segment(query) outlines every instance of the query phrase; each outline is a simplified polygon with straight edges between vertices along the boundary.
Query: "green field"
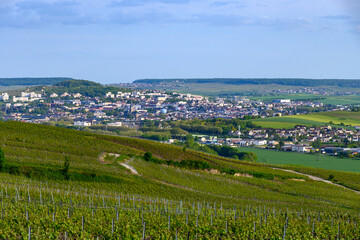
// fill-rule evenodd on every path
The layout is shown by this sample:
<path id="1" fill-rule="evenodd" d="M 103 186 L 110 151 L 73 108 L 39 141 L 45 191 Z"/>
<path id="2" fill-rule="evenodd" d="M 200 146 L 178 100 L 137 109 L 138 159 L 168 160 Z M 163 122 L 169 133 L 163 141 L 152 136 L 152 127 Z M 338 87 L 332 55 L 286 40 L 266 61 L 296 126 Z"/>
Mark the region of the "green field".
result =
<path id="1" fill-rule="evenodd" d="M 358 95 L 353 95 L 341 96 L 331 95 L 323 96 L 325 95 L 307 94 L 288 94 L 284 93 L 286 94 L 267 95 L 261 96 L 253 96 L 255 97 L 250 96 L 250 99 L 257 100 L 265 101 L 266 102 L 270 102 L 277 99 L 288 99 L 296 101 L 305 101 L 320 102 L 324 104 L 339 105 L 359 105 L 360 103 L 360 96 Z"/>
<path id="2" fill-rule="evenodd" d="M 258 100 L 270 102 L 276 99 L 288 99 L 300 101 L 309 101 L 320 102 L 324 104 L 341 105 L 356 105 L 360 104 L 360 95 L 354 95 L 360 93 L 360 90 L 356 88 L 343 88 L 331 86 L 327 87 L 331 90 L 339 92 L 345 92 L 350 91 L 356 94 L 352 95 L 347 95 L 343 96 L 329 95 L 325 96 L 323 95 L 299 93 L 298 94 L 282 93 L 267 93 L 268 91 L 275 90 L 286 90 L 303 88 L 303 86 L 298 86 L 274 84 L 232 84 L 217 82 L 206 82 L 202 83 L 192 82 L 174 84 L 174 83 L 169 84 L 165 82 L 159 85 L 155 84 L 152 89 L 160 89 L 166 91 L 175 91 L 181 93 L 188 93 L 212 97 L 217 96 L 229 97 L 227 96 L 245 96 L 253 100 Z"/>
<path id="3" fill-rule="evenodd" d="M 327 112 L 315 113 L 300 115 L 295 115 L 278 117 L 274 117 L 262 119 L 258 119 L 252 120 L 255 124 L 261 127 L 266 128 L 274 128 L 287 129 L 295 127 L 297 125 L 316 126 L 320 126 L 329 125 L 330 121 L 332 126 L 340 127 L 340 124 L 349 125 L 353 126 L 360 125 L 360 112 L 336 111 Z"/>
<path id="4" fill-rule="evenodd" d="M 244 147 L 242 148 L 238 148 L 242 151 L 250 151 L 255 152 L 258 156 L 258 162 L 272 164 L 287 165 L 291 165 L 304 166 L 324 169 L 333 170 L 355 172 L 360 173 L 360 160 L 356 160 L 345 158 L 341 158 L 329 156 L 313 154 L 298 153 L 288 152 L 284 152 L 273 150 L 262 149 L 256 148 L 248 148 Z"/>
<path id="5" fill-rule="evenodd" d="M 245 96 L 249 94 L 249 92 L 257 93 L 260 91 L 264 91 L 268 89 L 280 89 L 284 90 L 291 89 L 291 86 L 285 86 L 273 84 L 265 85 L 254 85 L 250 84 L 244 85 L 229 84 L 217 83 L 187 83 L 176 87 L 172 87 L 172 90 L 183 93 L 189 93 L 203 95 L 208 96 L 231 95 L 235 96 L 236 95 L 245 95 Z M 163 88 L 167 91 L 168 89 Z"/>
<path id="6" fill-rule="evenodd" d="M 272 117 L 274 118 L 259 119 L 253 120 L 253 123 L 260 127 L 265 128 L 289 129 L 293 128 L 298 125 L 315 126 L 321 126 L 326 124 L 319 122 L 305 119 L 286 117 Z"/>
<path id="7" fill-rule="evenodd" d="M 25 89 L 29 87 L 34 87 L 32 86 L 16 85 L 12 85 L 14 86 L 0 86 L 0 92 L 6 92 L 10 91 L 19 90 Z"/>
<path id="8" fill-rule="evenodd" d="M 273 117 L 269 118 L 259 119 L 252 120 L 253 123 L 263 128 L 269 128 L 288 129 L 293 128 L 297 125 L 316 126 L 321 126 L 326 125 L 326 123 L 307 119 L 307 115 L 292 115 L 294 116 Z M 298 116 L 303 116 L 299 118 L 295 117 Z"/>
<path id="9" fill-rule="evenodd" d="M 311 180 L 305 176 L 274 169 L 270 166 L 262 163 L 251 163 L 207 154 L 179 147 L 146 140 L 102 135 L 48 126 L 16 122 L 0 122 L 0 145 L 5 154 L 6 161 L 0 174 L 0 193 L 1 201 L 0 239 L 29 239 L 29 231 L 32 239 L 194 239 L 282 239 L 286 234 L 286 239 L 322 239 L 339 237 L 345 239 L 350 238 L 360 239 L 360 232 L 356 224 L 360 219 L 358 213 L 360 209 L 360 195 L 350 190 L 324 183 Z M 335 180 L 360 190 L 360 174 L 335 171 Z M 64 170 L 65 156 L 70 158 L 69 172 Z M 327 170 L 309 169 L 319 175 L 328 175 Z M 146 162 L 143 155 L 147 151 L 152 153 L 153 159 Z M 131 165 L 138 173 L 133 172 L 122 165 L 124 163 Z M 203 169 L 194 167 L 195 162 L 209 167 Z"/>
<path id="10" fill-rule="evenodd" d="M 310 114 L 303 115 L 289 116 L 290 119 L 291 118 L 299 119 L 301 121 L 305 120 L 323 123 L 325 124 L 330 122 L 331 121 L 335 124 L 339 124 L 343 123 L 346 125 L 360 125 L 360 112 L 355 112 L 337 111 L 333 111 L 331 112 L 326 112 Z"/>

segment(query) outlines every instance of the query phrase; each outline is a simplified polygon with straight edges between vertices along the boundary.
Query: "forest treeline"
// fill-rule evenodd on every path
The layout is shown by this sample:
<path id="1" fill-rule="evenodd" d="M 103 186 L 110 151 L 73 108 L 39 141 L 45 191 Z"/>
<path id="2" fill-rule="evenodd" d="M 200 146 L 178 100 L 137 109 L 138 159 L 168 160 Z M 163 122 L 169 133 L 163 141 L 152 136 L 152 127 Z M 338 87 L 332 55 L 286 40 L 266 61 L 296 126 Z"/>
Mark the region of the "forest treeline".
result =
<path id="1" fill-rule="evenodd" d="M 295 86 L 307 86 L 311 87 L 324 86 L 334 86 L 341 87 L 360 88 L 360 79 L 314 79 L 292 78 L 200 78 L 198 79 L 142 79 L 134 81 L 134 83 L 145 83 L 156 84 L 176 82 L 181 83 L 214 83 L 233 84 L 237 85 L 254 84 L 256 85 L 261 84 L 273 84 Z"/>
<path id="2" fill-rule="evenodd" d="M 54 77 L 50 78 L 0 78 L 0 86 L 4 86 L 23 85 L 51 85 L 56 84 L 60 82 L 65 81 L 72 80 L 72 78 L 58 77 Z"/>

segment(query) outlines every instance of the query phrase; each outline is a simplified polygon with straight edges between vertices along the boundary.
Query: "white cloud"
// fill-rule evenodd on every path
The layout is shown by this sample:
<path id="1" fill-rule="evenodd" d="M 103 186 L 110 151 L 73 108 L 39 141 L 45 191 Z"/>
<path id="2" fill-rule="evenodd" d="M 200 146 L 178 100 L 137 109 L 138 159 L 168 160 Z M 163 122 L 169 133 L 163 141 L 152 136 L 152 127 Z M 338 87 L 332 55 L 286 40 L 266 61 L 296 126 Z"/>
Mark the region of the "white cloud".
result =
<path id="1" fill-rule="evenodd" d="M 345 27 L 352 18 L 349 12 L 346 12 L 338 0 L 302 0 L 296 1 L 280 0 L 166 0 L 42 0 L 0 0 L 0 26 L 15 27 L 39 27 L 51 24 L 69 24 L 73 25 L 86 24 L 148 24 L 197 23 L 221 26 L 222 25 L 252 25 L 269 27 L 279 29 L 330 29 L 341 24 Z M 352 0 L 344 0 L 350 6 L 360 6 Z"/>

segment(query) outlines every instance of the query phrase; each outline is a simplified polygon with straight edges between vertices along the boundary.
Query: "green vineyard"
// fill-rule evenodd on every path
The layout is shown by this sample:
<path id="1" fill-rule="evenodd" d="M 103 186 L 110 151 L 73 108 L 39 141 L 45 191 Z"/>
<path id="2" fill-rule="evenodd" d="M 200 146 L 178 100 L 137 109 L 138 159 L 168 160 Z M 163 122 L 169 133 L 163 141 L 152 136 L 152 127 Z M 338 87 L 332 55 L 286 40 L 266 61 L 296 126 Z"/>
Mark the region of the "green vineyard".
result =
<path id="1" fill-rule="evenodd" d="M 146 140 L 102 135 L 48 126 L 16 122 L 0 122 L 0 146 L 5 155 L 5 161 L 0 174 L 0 194 L 1 202 L 0 239 L 360 239 L 360 194 L 352 189 L 357 189 L 360 174 L 355 173 L 306 168 L 298 168 L 297 171 L 310 173 L 325 178 L 330 173 L 342 181 L 341 184 L 352 188 L 344 188 L 324 182 L 312 180 L 306 176 L 273 168 L 271 165 L 252 163 L 216 156 L 179 147 Z M 200 170 L 189 167 L 171 164 L 163 164 L 167 161 L 180 162 L 191 162 L 196 161 L 205 162 L 208 167 Z M 151 152 L 157 161 L 148 161 L 143 157 L 145 152 Z M 69 159 L 68 172 L 65 167 L 65 159 Z"/>
<path id="2" fill-rule="evenodd" d="M 64 239 L 139 239 L 143 238 L 164 239 L 232 239 L 236 238 L 253 239 L 279 239 L 288 237 L 290 239 L 334 239 L 347 238 L 358 239 L 360 235 L 357 225 L 360 219 L 357 214 L 353 215 L 339 212 L 328 212 L 302 209 L 296 210 L 284 209 L 272 207 L 244 205 L 224 206 L 220 203 L 180 201 L 126 194 L 109 191 L 91 189 L 71 183 L 67 185 L 60 183 L 32 181 L 21 177 L 14 177 L 7 175 L 3 175 L 1 181 L 1 225 L 0 235 L 2 239 L 11 239 L 16 238 L 51 239 L 55 238 Z"/>

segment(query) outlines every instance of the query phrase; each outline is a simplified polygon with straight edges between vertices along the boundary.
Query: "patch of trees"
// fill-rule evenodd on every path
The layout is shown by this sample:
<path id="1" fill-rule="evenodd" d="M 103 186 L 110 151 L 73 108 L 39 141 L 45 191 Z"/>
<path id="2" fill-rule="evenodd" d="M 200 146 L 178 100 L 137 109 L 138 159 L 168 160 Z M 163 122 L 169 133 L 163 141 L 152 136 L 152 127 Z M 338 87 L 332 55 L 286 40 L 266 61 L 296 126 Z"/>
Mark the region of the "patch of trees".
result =
<path id="1" fill-rule="evenodd" d="M 142 127 L 138 128 L 139 131 L 146 132 L 167 132 L 170 130 L 168 129 L 160 129 L 156 127 Z"/>
<path id="2" fill-rule="evenodd" d="M 141 136 L 144 138 L 157 141 L 168 141 L 171 136 L 170 132 L 146 132 Z"/>
<path id="3" fill-rule="evenodd" d="M 210 145 L 209 148 L 210 148 L 217 152 L 219 156 L 234 158 L 241 160 L 253 162 L 256 162 L 257 160 L 257 156 L 255 153 L 251 152 L 240 152 L 238 149 L 228 146 Z"/>
<path id="4" fill-rule="evenodd" d="M 108 92 L 116 93 L 120 91 L 123 92 L 129 91 L 129 90 L 121 88 L 101 85 L 101 84 L 95 82 L 84 80 L 68 80 L 56 84 L 52 87 L 47 90 L 48 94 L 54 93 L 61 94 L 65 92 L 73 94 L 74 93 L 79 93 L 83 95 L 84 96 L 90 97 L 94 97 L 103 96 Z"/>
<path id="5" fill-rule="evenodd" d="M 183 146 L 183 151 L 186 151 L 186 148 L 190 148 L 191 149 L 208 153 L 216 155 L 218 155 L 217 152 L 216 152 L 210 148 L 206 145 L 201 145 L 196 142 L 195 141 L 194 137 L 190 134 L 186 135 L 186 140 L 183 142 L 178 142 L 174 145 Z"/>
<path id="6" fill-rule="evenodd" d="M 96 130 L 106 130 L 111 132 L 124 131 L 128 131 L 133 129 L 128 127 L 122 126 L 114 126 L 98 125 L 93 125 L 88 127 L 91 129 Z"/>
<path id="7" fill-rule="evenodd" d="M 227 135 L 230 131 L 234 131 L 238 130 L 239 125 L 242 130 L 247 129 L 252 129 L 258 127 L 251 121 L 243 121 L 258 118 L 253 116 L 246 116 L 242 119 L 224 119 L 218 118 L 203 120 L 195 119 L 188 121 L 184 123 L 169 123 L 173 126 L 177 126 L 192 133 L 196 133 L 212 135 Z M 195 131 L 198 129 L 202 129 L 206 130 L 207 128 L 211 131 Z"/>
<path id="8" fill-rule="evenodd" d="M 343 158 L 355 158 L 359 156 L 358 154 L 355 154 L 350 151 L 341 151 L 339 152 L 338 153 L 338 157 Z"/>
<path id="9" fill-rule="evenodd" d="M 60 87 L 73 88 L 81 87 L 85 86 L 92 87 L 101 87 L 103 86 L 99 83 L 94 82 L 86 80 L 77 80 L 73 79 L 71 80 L 63 81 L 56 84 L 54 86 Z"/>
<path id="10" fill-rule="evenodd" d="M 178 127 L 175 127 L 171 129 L 170 132 L 172 135 L 172 136 L 176 137 L 180 137 L 185 136 L 189 134 L 190 133 Z"/>
<path id="11" fill-rule="evenodd" d="M 216 135 L 220 135 L 223 133 L 223 129 L 220 127 L 211 126 L 197 125 L 192 125 L 183 123 L 175 122 L 171 122 L 170 125 L 174 128 L 180 128 L 188 132 L 195 133 L 203 134 Z"/>

